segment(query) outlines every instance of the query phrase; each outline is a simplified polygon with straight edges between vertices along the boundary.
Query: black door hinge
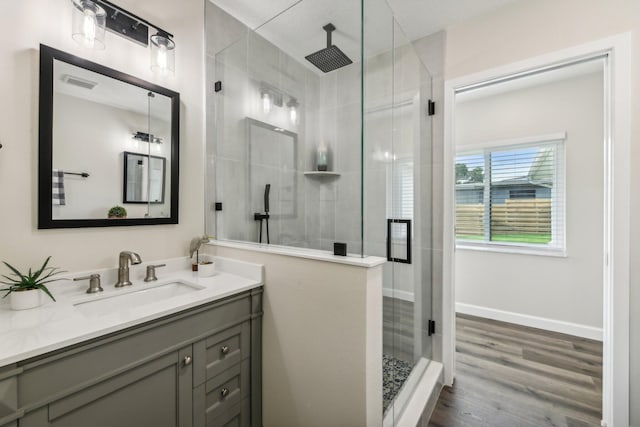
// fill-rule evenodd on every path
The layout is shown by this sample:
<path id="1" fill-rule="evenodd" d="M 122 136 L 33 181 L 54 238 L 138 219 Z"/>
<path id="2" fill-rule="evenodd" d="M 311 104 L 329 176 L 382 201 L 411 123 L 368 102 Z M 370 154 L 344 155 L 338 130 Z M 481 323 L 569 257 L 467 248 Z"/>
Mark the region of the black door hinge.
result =
<path id="1" fill-rule="evenodd" d="M 214 84 L 214 90 L 216 93 L 221 91 L 222 89 L 222 82 L 220 81 L 216 81 Z"/>
<path id="2" fill-rule="evenodd" d="M 215 202 L 215 211 L 221 211 L 223 210 L 222 203 L 220 202 Z"/>
<path id="3" fill-rule="evenodd" d="M 428 100 L 428 115 L 431 116 L 435 115 L 435 103 L 432 99 Z"/>
<path id="4" fill-rule="evenodd" d="M 428 320 L 428 335 L 431 336 L 434 334 L 435 334 L 436 322 L 433 320 Z"/>

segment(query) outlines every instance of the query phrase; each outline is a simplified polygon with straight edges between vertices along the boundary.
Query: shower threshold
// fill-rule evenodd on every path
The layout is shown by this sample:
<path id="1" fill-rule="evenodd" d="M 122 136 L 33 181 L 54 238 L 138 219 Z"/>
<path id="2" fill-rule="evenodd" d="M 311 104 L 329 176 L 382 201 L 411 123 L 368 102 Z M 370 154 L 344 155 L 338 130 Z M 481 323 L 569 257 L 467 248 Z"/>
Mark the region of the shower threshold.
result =
<path id="1" fill-rule="evenodd" d="M 442 386 L 443 365 L 441 363 L 429 360 L 423 357 L 417 362 L 395 397 L 391 405 L 385 410 L 383 420 L 383 427 L 391 427 L 416 426 L 428 404 L 430 406 L 429 410 L 432 411 Z"/>

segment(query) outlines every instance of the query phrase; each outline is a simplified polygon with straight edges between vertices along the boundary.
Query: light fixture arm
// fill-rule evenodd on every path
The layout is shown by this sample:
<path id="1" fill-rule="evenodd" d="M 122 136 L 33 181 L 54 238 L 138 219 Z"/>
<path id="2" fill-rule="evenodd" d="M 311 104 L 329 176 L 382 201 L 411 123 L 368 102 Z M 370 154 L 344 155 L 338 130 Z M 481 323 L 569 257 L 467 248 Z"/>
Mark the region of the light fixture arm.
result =
<path id="1" fill-rule="evenodd" d="M 94 0 L 94 2 L 102 7 L 106 10 L 108 15 L 107 24 L 107 28 L 113 32 L 140 44 L 148 45 L 148 27 L 152 28 L 165 37 L 173 39 L 174 35 L 166 31 L 146 20 L 128 11 L 123 9 L 111 2 L 106 0 Z M 127 27 L 129 27 L 136 32 L 145 32 L 145 37 L 144 43 L 140 38 L 131 37 Z M 145 27 L 139 30 L 141 24 Z M 121 17 L 123 14 L 126 18 Z"/>

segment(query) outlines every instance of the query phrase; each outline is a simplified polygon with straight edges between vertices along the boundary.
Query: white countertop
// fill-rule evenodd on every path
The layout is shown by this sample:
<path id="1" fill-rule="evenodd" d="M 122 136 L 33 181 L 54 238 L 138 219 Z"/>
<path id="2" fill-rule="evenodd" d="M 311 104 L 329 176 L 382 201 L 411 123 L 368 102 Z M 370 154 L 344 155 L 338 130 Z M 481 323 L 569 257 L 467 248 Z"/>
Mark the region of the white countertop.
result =
<path id="1" fill-rule="evenodd" d="M 57 302 L 45 296 L 47 302 L 40 307 L 21 311 L 11 311 L 8 298 L 0 299 L 0 367 L 133 326 L 261 286 L 264 278 L 263 266 L 220 257 L 200 256 L 215 261 L 215 276 L 204 278 L 198 277 L 198 273 L 191 271 L 191 261 L 187 258 L 148 262 L 130 267 L 130 277 L 134 285 L 119 289 L 114 287 L 117 275 L 117 268 L 81 272 L 62 276 L 67 278 L 80 277 L 93 273 L 101 274 L 103 293 L 87 294 L 88 281 L 74 282 L 66 279 L 48 285 Z M 94 299 L 103 299 L 176 281 L 180 281 L 202 289 L 181 295 L 100 316 L 86 316 L 73 305 Z M 147 264 L 167 263 L 166 267 L 158 268 L 156 272 L 159 281 L 147 283 L 143 281 Z"/>

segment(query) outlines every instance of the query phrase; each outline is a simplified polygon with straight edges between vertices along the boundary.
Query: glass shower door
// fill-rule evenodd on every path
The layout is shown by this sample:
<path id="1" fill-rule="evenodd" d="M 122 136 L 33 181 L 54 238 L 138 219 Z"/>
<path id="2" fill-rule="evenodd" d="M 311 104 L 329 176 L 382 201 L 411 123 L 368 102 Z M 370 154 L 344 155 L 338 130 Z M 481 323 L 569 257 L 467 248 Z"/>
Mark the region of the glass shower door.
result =
<path id="1" fill-rule="evenodd" d="M 169 168 L 172 163 L 172 150 L 171 113 L 172 107 L 170 98 L 160 94 L 148 92 L 147 96 L 148 100 L 148 119 L 147 170 L 147 184 L 145 190 L 149 217 L 158 218 L 168 217 L 171 211 L 171 174 Z"/>
<path id="2" fill-rule="evenodd" d="M 387 257 L 388 261 L 383 268 L 383 410 L 385 414 L 385 425 L 394 425 L 412 394 L 432 355 L 429 328 L 431 313 L 431 121 L 428 115 L 428 104 L 431 94 L 431 77 L 394 18 L 384 1 L 370 0 L 365 3 L 364 35 L 364 94 L 363 101 L 364 137 L 365 254 Z M 368 49 L 370 39 L 379 50 Z M 385 49 L 379 49 L 385 37 Z"/>

